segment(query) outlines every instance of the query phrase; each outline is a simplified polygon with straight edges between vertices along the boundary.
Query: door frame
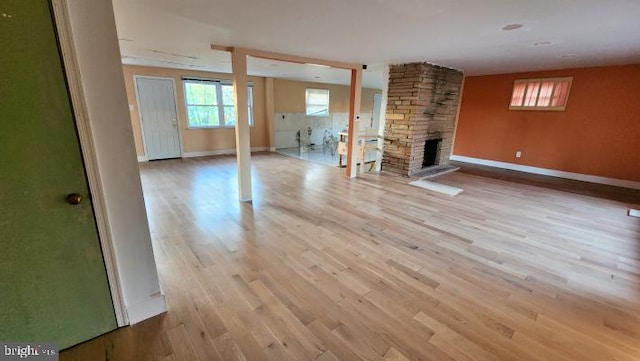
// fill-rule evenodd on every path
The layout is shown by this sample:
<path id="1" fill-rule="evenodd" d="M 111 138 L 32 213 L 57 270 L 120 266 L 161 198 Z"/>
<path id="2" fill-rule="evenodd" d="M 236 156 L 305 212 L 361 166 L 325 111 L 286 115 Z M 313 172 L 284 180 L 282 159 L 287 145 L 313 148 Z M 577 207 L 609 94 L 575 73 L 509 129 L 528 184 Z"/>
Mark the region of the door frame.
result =
<path id="1" fill-rule="evenodd" d="M 184 153 L 183 147 L 183 143 L 180 118 L 178 112 L 177 92 L 176 83 L 174 78 L 162 77 L 151 76 L 143 75 L 134 75 L 133 78 L 134 92 L 135 90 L 136 105 L 138 114 L 138 118 L 141 131 L 141 136 L 143 144 L 143 148 L 145 152 L 145 160 L 149 160 L 149 156 L 145 137 L 144 126 L 142 118 L 141 108 L 140 104 L 138 86 L 137 79 L 146 79 L 171 80 L 173 88 L 173 94 L 174 106 L 176 117 L 179 142 L 180 154 L 180 158 L 182 158 Z"/>
<path id="2" fill-rule="evenodd" d="M 121 277 L 118 268 L 112 234 L 107 212 L 104 191 L 101 180 L 101 176 L 97 166 L 97 158 L 86 103 L 82 86 L 80 70 L 77 61 L 77 55 L 74 47 L 71 27 L 67 4 L 68 0 L 50 0 L 57 35 L 60 48 L 67 85 L 82 155 L 83 162 L 91 196 L 96 224 L 109 285 L 116 320 L 119 327 L 126 326 L 129 322 L 122 290 Z"/>

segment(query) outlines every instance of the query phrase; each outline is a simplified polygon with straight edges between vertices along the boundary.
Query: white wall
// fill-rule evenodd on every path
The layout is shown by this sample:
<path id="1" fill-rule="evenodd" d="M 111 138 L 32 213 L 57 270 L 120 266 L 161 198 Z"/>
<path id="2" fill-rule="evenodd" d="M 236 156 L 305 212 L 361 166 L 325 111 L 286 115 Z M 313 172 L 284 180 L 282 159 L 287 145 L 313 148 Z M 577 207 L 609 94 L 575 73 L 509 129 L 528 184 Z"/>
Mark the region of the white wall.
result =
<path id="1" fill-rule="evenodd" d="M 134 323 L 163 312 L 166 308 L 159 284 L 143 197 L 131 123 L 126 95 L 112 5 L 111 0 L 67 0 L 72 33 L 90 125 L 93 137 L 98 169 L 101 179 L 122 291 L 129 321 Z"/>
<path id="2" fill-rule="evenodd" d="M 299 129 L 304 138 L 309 127 L 312 129 L 311 142 L 317 145 L 322 145 L 324 136 L 326 130 L 338 140 L 338 132 L 346 132 L 348 124 L 349 113 L 335 112 L 326 117 L 314 117 L 308 116 L 304 113 L 275 113 L 274 119 L 275 145 L 277 149 L 297 147 L 296 134 Z M 361 113 L 360 131 L 377 131 L 379 120 L 371 121 L 372 113 Z M 373 127 L 370 126 L 373 122 Z"/>

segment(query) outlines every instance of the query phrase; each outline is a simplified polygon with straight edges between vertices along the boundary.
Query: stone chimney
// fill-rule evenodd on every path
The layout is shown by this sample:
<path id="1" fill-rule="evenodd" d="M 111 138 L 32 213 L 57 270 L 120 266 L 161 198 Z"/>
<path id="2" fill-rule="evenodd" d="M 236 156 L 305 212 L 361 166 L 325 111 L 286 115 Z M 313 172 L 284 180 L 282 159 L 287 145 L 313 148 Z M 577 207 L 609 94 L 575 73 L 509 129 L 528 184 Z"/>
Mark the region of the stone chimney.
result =
<path id="1" fill-rule="evenodd" d="M 461 71 L 425 63 L 411 63 L 390 66 L 382 170 L 408 176 L 419 174 L 424 168 L 425 141 L 435 139 L 441 139 L 435 162 L 438 165 L 447 163 L 452 152 L 452 145 L 463 77 Z"/>

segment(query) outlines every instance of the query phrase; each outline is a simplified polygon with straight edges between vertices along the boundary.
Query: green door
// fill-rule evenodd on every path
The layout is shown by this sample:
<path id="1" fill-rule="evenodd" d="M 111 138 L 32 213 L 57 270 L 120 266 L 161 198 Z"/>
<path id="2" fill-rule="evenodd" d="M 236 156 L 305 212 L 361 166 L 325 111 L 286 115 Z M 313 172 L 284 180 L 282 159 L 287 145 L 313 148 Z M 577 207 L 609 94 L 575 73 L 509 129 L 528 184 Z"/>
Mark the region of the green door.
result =
<path id="1" fill-rule="evenodd" d="M 0 8 L 0 341 L 55 341 L 62 349 L 113 330 L 117 327 L 77 135 L 49 3 L 45 0 L 1 0 Z M 78 205 L 68 204 L 66 197 L 73 192 L 85 196 Z"/>

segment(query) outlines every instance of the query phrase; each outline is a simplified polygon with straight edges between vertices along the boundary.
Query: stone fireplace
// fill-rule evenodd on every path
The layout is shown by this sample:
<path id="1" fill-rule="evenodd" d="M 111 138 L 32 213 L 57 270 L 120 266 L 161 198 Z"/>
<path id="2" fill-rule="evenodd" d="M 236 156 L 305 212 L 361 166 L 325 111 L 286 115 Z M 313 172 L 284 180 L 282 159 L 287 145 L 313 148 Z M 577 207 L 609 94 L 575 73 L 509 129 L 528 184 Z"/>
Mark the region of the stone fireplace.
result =
<path id="1" fill-rule="evenodd" d="M 409 63 L 411 64 L 394 65 L 390 67 L 383 159 L 382 170 L 408 176 L 419 174 L 422 170 L 431 166 L 446 164 L 452 152 L 453 137 L 463 77 L 463 72 L 426 63 Z"/>

